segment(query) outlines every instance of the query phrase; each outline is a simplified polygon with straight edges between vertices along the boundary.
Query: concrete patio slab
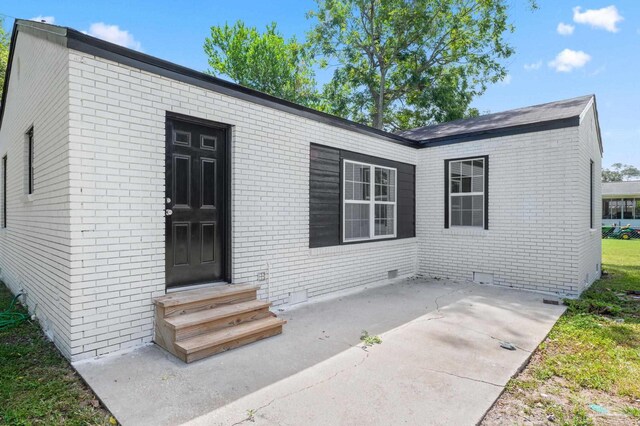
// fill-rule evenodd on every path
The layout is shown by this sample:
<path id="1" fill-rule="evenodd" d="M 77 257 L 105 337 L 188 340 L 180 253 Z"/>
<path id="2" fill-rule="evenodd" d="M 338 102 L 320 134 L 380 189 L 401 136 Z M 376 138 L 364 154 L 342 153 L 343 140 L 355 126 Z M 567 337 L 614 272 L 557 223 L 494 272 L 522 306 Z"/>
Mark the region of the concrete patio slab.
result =
<path id="1" fill-rule="evenodd" d="M 277 313 L 289 321 L 282 335 L 187 365 L 155 346 L 146 347 L 124 354 L 76 363 L 75 367 L 116 417 L 123 425 L 231 425 L 252 420 L 258 425 L 321 425 L 400 424 L 469 425 L 477 423 L 498 396 L 509 379 L 525 362 L 565 309 L 561 306 L 545 305 L 540 294 L 445 280 L 410 279 L 316 303 L 311 303 Z M 364 349 L 359 339 L 363 329 L 382 338 L 383 343 Z M 514 351 L 502 350 L 499 341 L 509 341 L 518 348 Z"/>

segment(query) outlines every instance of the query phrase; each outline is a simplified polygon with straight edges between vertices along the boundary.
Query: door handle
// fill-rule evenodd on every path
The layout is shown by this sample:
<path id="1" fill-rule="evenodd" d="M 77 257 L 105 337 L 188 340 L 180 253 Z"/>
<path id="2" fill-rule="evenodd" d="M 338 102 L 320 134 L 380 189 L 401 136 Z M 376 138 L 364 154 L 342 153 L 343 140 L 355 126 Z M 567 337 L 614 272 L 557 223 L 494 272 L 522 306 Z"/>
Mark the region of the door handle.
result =
<path id="1" fill-rule="evenodd" d="M 165 212 L 166 216 L 171 216 L 173 213 L 172 209 L 166 209 Z"/>

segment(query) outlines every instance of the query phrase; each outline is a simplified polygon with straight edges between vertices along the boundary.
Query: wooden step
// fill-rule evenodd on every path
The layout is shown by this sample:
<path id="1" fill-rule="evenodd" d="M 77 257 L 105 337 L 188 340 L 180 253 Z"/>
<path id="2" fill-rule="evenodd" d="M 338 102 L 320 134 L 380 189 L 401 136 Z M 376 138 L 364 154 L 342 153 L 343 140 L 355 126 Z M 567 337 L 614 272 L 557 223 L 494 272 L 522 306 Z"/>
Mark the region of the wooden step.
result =
<path id="1" fill-rule="evenodd" d="M 182 315 L 178 315 L 163 319 L 166 325 L 173 334 L 173 341 L 179 341 L 201 334 L 237 325 L 243 323 L 268 317 L 274 315 L 268 310 L 272 303 L 255 300 L 226 305 L 222 305 L 212 309 L 203 310 Z"/>
<path id="2" fill-rule="evenodd" d="M 187 362 L 191 362 L 208 356 L 222 352 L 269 337 L 282 333 L 282 326 L 287 322 L 281 319 L 273 317 L 265 318 L 240 324 L 235 326 L 212 332 L 196 336 L 182 341 L 175 342 L 175 349 L 180 358 Z"/>
<path id="3" fill-rule="evenodd" d="M 214 308 L 221 305 L 225 305 L 247 301 L 256 299 L 258 287 L 250 284 L 229 284 L 212 287 L 185 291 L 172 293 L 153 299 L 153 302 L 156 306 L 159 316 L 165 318 L 177 315 L 181 315 L 202 310 Z"/>

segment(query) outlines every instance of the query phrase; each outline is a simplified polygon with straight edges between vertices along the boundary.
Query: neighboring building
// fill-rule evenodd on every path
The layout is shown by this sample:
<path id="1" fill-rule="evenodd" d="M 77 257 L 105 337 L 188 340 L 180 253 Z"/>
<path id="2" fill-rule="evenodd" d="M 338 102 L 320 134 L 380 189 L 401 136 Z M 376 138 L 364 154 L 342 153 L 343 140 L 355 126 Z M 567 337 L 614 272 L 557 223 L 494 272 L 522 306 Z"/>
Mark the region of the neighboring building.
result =
<path id="1" fill-rule="evenodd" d="M 634 227 L 640 227 L 640 180 L 638 181 L 612 182 L 602 183 L 602 225 L 609 225 L 614 224 L 620 226 L 631 225 Z"/>
<path id="2" fill-rule="evenodd" d="M 331 116 L 64 28 L 18 19 L 14 26 L 0 119 L 1 196 L 0 277 L 13 291 L 26 293 L 26 303 L 63 354 L 74 361 L 147 343 L 153 340 L 154 310 L 152 300 L 172 290 L 219 282 L 261 285 L 258 298 L 278 304 L 292 303 L 348 288 L 422 274 L 575 297 L 600 276 L 601 141 L 594 95 L 392 134 Z M 572 210 L 572 221 L 566 222 L 567 208 Z"/>

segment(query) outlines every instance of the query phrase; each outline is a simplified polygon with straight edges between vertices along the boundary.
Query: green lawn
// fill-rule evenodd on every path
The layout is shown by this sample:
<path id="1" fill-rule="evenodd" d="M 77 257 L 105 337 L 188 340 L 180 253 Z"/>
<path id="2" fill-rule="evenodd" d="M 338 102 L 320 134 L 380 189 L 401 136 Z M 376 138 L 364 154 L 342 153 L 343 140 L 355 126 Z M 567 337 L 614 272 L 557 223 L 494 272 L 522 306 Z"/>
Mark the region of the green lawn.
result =
<path id="1" fill-rule="evenodd" d="M 44 336 L 38 324 L 29 321 L 11 329 L 0 331 L 0 425 L 112 425 L 117 423 L 100 405 L 96 398 L 57 350 Z M 0 281 L 0 310 L 4 310 L 9 306 L 12 296 L 5 286 Z"/>
<path id="2" fill-rule="evenodd" d="M 629 291 L 640 291 L 640 241 L 603 240 L 603 258 L 604 270 L 609 273 L 597 282 L 576 301 L 567 301 L 568 309 L 551 331 L 547 339 L 543 342 L 527 367 L 519 376 L 511 381 L 507 390 L 487 417 L 485 424 L 498 424 L 497 418 L 511 418 L 510 424 L 521 424 L 531 421 L 536 424 L 596 425 L 605 424 L 640 424 L 640 300 Z M 592 403 L 606 409 L 607 414 L 598 414 Z"/>

